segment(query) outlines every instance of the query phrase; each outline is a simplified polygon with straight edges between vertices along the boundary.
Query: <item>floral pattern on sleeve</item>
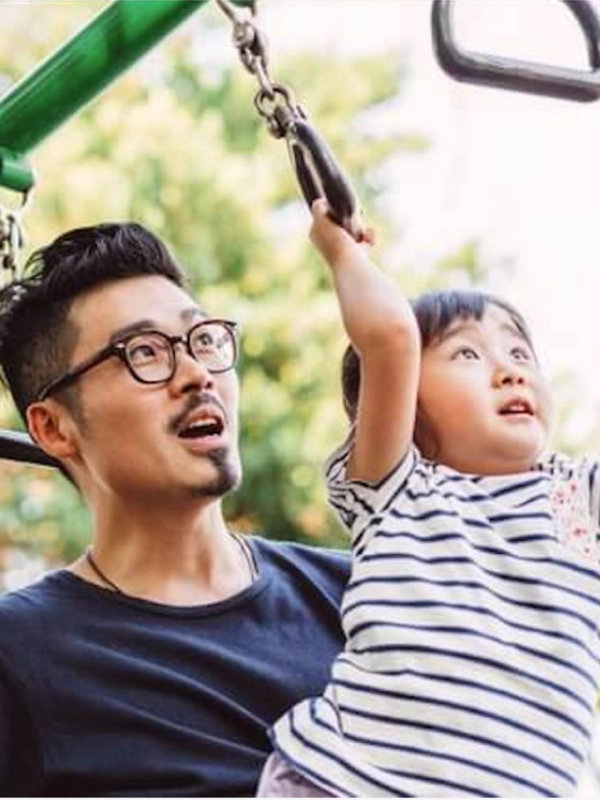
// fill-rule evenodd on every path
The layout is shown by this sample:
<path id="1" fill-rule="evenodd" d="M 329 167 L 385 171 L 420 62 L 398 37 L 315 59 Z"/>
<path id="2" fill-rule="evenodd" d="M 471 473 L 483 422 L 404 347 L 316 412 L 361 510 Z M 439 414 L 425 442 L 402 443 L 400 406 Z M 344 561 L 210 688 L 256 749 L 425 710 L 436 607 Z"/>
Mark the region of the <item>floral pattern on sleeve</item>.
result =
<path id="1" fill-rule="evenodd" d="M 597 528 L 591 515 L 589 507 L 589 494 L 587 490 L 587 482 L 583 476 L 573 475 L 569 477 L 560 474 L 554 476 L 550 492 L 550 501 L 559 540 L 563 545 L 573 549 L 583 556 L 591 561 L 598 562 L 600 558 L 600 551 L 597 540 Z"/>

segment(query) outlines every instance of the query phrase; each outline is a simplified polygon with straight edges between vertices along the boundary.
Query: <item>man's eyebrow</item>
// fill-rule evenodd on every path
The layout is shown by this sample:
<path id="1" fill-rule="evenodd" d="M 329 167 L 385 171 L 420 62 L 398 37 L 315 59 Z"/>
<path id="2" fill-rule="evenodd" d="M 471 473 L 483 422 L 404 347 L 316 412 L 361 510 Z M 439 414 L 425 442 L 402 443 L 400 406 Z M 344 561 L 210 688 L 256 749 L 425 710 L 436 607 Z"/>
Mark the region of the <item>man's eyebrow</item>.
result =
<path id="1" fill-rule="evenodd" d="M 181 318 L 184 323 L 191 323 L 197 316 L 205 320 L 209 316 L 205 310 L 198 306 L 194 306 L 183 310 L 180 315 Z"/>
<path id="2" fill-rule="evenodd" d="M 139 333 L 150 330 L 162 330 L 162 326 L 154 320 L 146 318 L 131 323 L 116 330 L 110 337 L 109 342 L 112 343 L 121 339 L 129 335 Z M 181 321 L 185 323 L 190 323 L 198 317 L 204 320 L 208 316 L 204 310 L 199 307 L 195 306 L 183 310 L 180 314 Z"/>
<path id="3" fill-rule="evenodd" d="M 129 324 L 118 329 L 111 334 L 109 341 L 111 343 L 115 342 L 130 334 L 138 333 L 142 331 L 153 330 L 157 328 L 157 322 L 150 319 L 142 319 Z"/>

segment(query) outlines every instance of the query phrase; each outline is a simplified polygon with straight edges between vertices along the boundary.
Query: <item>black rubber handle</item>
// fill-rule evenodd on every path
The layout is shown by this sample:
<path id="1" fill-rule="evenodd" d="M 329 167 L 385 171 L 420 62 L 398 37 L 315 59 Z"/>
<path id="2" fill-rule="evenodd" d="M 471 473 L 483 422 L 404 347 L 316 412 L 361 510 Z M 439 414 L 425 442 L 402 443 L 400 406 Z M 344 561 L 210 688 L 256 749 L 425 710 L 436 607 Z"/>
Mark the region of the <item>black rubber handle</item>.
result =
<path id="1" fill-rule="evenodd" d="M 0 430 L 0 459 L 5 459 L 17 462 L 21 462 L 49 467 L 59 467 L 59 462 L 47 454 L 33 442 L 29 436 L 23 433 L 5 430 Z"/>
<path id="2" fill-rule="evenodd" d="M 432 8 L 432 29 L 435 52 L 441 67 L 454 78 L 461 81 L 569 100 L 588 102 L 596 100 L 600 97 L 600 21 L 593 5 L 587 0 L 561 0 L 575 16 L 584 35 L 590 66 L 590 71 L 561 67 L 467 51 L 460 48 L 456 41 L 452 19 L 455 0 L 434 0 Z"/>
<path id="3" fill-rule="evenodd" d="M 309 206 L 318 198 L 325 198 L 329 206 L 332 219 L 357 239 L 361 237 L 360 209 L 356 194 L 349 180 L 344 174 L 332 152 L 325 141 L 305 119 L 296 119 L 286 133 L 291 158 L 301 190 Z"/>

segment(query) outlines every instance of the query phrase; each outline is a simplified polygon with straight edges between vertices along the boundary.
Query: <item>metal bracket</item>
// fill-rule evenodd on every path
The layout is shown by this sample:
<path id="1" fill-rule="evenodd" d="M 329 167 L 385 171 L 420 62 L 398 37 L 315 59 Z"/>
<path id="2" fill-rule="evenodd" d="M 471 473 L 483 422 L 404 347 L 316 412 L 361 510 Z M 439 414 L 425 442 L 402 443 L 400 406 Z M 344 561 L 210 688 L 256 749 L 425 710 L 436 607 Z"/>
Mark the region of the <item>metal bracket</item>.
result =
<path id="1" fill-rule="evenodd" d="M 360 242 L 363 230 L 358 199 L 349 179 L 345 175 L 336 158 L 324 139 L 309 121 L 303 108 L 297 103 L 290 88 L 273 82 L 270 93 L 262 88 L 255 97 L 255 107 L 266 122 L 269 132 L 276 138 L 286 138 L 291 163 L 300 189 L 309 207 L 319 198 L 326 198 L 331 218 Z"/>
<path id="2" fill-rule="evenodd" d="M 600 19 L 592 3 L 588 0 L 561 0 L 574 15 L 584 35 L 590 66 L 589 71 L 561 67 L 467 51 L 460 48 L 456 41 L 453 20 L 455 0 L 434 0 L 432 8 L 432 30 L 435 52 L 441 67 L 456 80 L 562 99 L 589 102 L 600 99 Z"/>
<path id="3" fill-rule="evenodd" d="M 35 183 L 35 176 L 31 167 L 24 157 L 14 153 L 6 148 L 0 147 L 0 186 L 3 186 L 26 195 L 31 191 Z"/>

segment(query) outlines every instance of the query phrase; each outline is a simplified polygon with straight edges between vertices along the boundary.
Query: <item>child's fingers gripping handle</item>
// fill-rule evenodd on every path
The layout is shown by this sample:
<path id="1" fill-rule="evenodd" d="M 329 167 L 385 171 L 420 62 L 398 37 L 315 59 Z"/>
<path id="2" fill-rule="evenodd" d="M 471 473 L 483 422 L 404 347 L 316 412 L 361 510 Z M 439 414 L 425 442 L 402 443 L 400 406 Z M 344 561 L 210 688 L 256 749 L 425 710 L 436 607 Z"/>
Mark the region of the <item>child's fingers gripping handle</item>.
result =
<path id="1" fill-rule="evenodd" d="M 365 226 L 361 218 L 361 224 L 357 231 L 356 237 L 352 235 L 332 219 L 327 201 L 323 199 L 317 199 L 310 205 L 313 218 L 310 235 L 311 240 L 329 264 L 333 266 L 342 260 L 356 254 L 357 243 L 362 243 L 372 245 L 375 240 L 374 230 Z"/>

